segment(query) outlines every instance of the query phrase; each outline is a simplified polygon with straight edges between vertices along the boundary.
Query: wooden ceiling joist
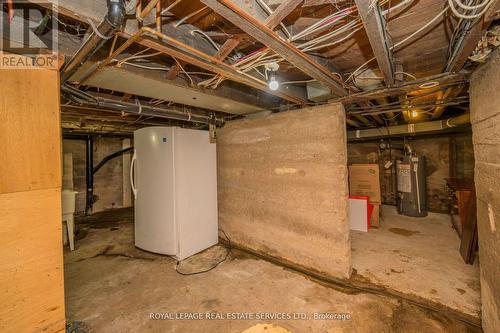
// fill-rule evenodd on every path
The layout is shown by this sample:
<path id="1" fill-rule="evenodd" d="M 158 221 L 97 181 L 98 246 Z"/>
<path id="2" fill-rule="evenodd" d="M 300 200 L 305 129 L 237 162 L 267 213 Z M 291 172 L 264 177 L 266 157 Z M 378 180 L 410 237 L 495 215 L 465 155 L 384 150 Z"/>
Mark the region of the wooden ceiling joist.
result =
<path id="1" fill-rule="evenodd" d="M 472 54 L 480 39 L 482 38 L 483 30 L 486 29 L 495 18 L 495 13 L 500 10 L 500 0 L 496 0 L 495 4 L 491 5 L 484 15 L 468 29 L 465 36 L 461 42 L 457 47 L 458 48 L 446 66 L 445 71 L 454 72 L 459 71 L 464 65 L 468 58 Z"/>
<path id="2" fill-rule="evenodd" d="M 165 43 L 160 43 L 147 37 L 138 30 L 136 25 L 126 23 L 125 30 L 118 34 L 122 37 L 128 39 L 134 36 L 139 35 L 134 41 L 143 46 L 147 47 L 174 57 L 185 62 L 196 66 L 208 71 L 218 74 L 228 79 L 251 87 L 279 97 L 296 104 L 303 104 L 307 101 L 305 95 L 297 95 L 295 91 L 285 90 L 271 91 L 268 87 L 266 83 L 250 76 L 242 74 L 229 65 L 217 59 L 171 37 L 172 34 L 169 33 L 168 41 L 162 41 Z M 42 2 L 35 0 L 28 1 L 44 6 L 54 5 L 58 13 L 86 24 L 90 20 L 96 24 L 100 23 L 107 11 L 106 2 L 97 2 L 95 1 L 83 2 L 67 0 L 49 0 Z M 192 54 L 181 51 L 178 49 L 189 49 L 197 54 Z M 155 29 L 143 28 L 153 33 L 156 33 Z"/>
<path id="3" fill-rule="evenodd" d="M 169 37 L 164 42 L 166 43 L 160 43 L 148 37 L 150 35 L 151 37 L 156 36 L 157 32 L 155 30 L 147 28 L 142 28 L 144 33 L 131 36 L 124 33 L 119 33 L 120 36 L 128 39 L 128 45 L 134 42 L 157 51 L 181 60 L 185 62 L 220 75 L 226 78 L 263 91 L 269 92 L 267 84 L 248 75 L 243 75 L 231 66 L 213 57 L 193 49 L 183 43 Z M 302 104 L 306 101 L 302 97 L 294 95 L 290 92 L 278 90 L 272 93 L 275 95 L 293 103 Z M 191 54 L 188 50 L 195 52 Z M 158 36 L 162 38 L 165 36 Z"/>
<path id="4" fill-rule="evenodd" d="M 386 85 L 393 86 L 395 82 L 394 79 L 394 64 L 392 51 L 388 43 L 388 38 L 386 32 L 386 23 L 380 7 L 378 3 L 371 0 L 355 0 L 356 5 L 361 18 L 372 49 L 380 69 L 383 75 Z"/>
<path id="5" fill-rule="evenodd" d="M 303 0 L 284 0 L 276 9 L 266 20 L 264 24 L 271 29 L 273 29 L 281 23 L 299 4 L 303 2 Z"/>
<path id="6" fill-rule="evenodd" d="M 410 92 L 419 90 L 434 89 L 440 90 L 440 88 L 467 83 L 469 79 L 469 73 L 460 72 L 458 73 L 447 73 L 439 74 L 424 78 L 407 82 L 403 84 L 392 87 L 369 90 L 330 100 L 329 103 L 336 103 L 340 102 L 345 104 L 356 103 L 360 101 L 364 101 L 386 97 L 404 95 Z"/>
<path id="7" fill-rule="evenodd" d="M 222 46 L 215 55 L 214 57 L 220 60 L 223 60 L 230 55 L 233 50 L 239 45 L 240 41 L 238 38 L 233 38 L 226 40 Z"/>
<path id="8" fill-rule="evenodd" d="M 268 47 L 303 72 L 318 81 L 324 84 L 331 89 L 332 93 L 338 96 L 345 96 L 346 92 L 340 79 L 334 75 L 331 71 L 315 62 L 310 56 L 302 52 L 290 43 L 284 40 L 262 22 L 256 19 L 230 0 L 201 0 L 201 2 L 248 34 L 255 39 Z"/>

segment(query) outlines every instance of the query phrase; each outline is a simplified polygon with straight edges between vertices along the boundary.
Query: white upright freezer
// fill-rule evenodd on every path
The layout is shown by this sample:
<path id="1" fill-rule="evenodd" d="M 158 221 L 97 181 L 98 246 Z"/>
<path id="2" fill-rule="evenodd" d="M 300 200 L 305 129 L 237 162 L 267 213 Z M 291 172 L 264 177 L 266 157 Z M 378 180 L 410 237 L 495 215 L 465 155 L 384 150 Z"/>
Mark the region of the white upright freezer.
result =
<path id="1" fill-rule="evenodd" d="M 175 256 L 178 260 L 182 260 L 211 246 L 218 243 L 216 145 L 209 142 L 209 132 L 173 127 L 147 127 L 134 132 L 134 154 L 132 159 L 130 175 L 135 201 L 135 246 L 151 252 Z"/>

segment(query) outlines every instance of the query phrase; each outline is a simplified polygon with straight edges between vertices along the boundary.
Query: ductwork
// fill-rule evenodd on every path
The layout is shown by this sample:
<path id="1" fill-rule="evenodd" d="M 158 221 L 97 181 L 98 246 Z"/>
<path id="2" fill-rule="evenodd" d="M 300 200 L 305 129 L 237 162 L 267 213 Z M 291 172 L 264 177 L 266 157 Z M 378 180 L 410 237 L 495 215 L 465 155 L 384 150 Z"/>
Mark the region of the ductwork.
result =
<path id="1" fill-rule="evenodd" d="M 391 136 L 401 136 L 423 134 L 433 133 L 468 124 L 470 123 L 470 114 L 468 113 L 463 115 L 443 120 L 402 125 L 367 129 L 360 130 L 348 131 L 347 135 L 348 141 L 367 140 Z"/>
<path id="2" fill-rule="evenodd" d="M 126 11 L 125 0 L 107 0 L 108 12 L 97 28 L 92 21 L 88 21 L 94 31 L 91 34 L 77 52 L 64 67 L 61 74 L 61 82 L 64 83 L 88 60 L 103 46 L 106 41 L 114 36 L 116 32 L 123 24 L 125 20 Z"/>
<path id="3" fill-rule="evenodd" d="M 217 126 L 222 126 L 225 122 L 220 118 L 216 118 L 214 114 L 210 115 L 206 115 L 189 112 L 189 113 L 182 110 L 177 110 L 173 108 L 166 108 L 158 107 L 146 104 L 139 104 L 110 99 L 92 95 L 67 85 L 62 85 L 61 89 L 66 95 L 70 99 L 82 105 L 110 110 L 121 111 L 127 113 L 136 114 L 166 119 L 178 120 L 204 124 L 213 124 Z"/>

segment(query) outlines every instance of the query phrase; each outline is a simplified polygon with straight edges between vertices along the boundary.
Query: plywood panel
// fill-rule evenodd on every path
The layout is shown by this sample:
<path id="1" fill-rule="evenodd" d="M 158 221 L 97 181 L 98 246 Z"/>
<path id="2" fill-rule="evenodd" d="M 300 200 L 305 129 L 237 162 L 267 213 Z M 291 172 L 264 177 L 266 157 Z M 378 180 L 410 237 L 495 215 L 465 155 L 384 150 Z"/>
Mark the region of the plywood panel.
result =
<path id="1" fill-rule="evenodd" d="M 2 145 L 2 153 L 4 157 L 0 166 L 0 193 L 7 193 L 21 191 L 61 187 L 60 138 L 59 95 L 58 72 L 49 70 L 27 70 L 3 69 L 0 78 L 0 141 Z"/>
<path id="2" fill-rule="evenodd" d="M 48 189 L 34 191 L 0 194 L 0 297 L 1 301 L 0 310 L 0 332 L 57 332 L 64 329 L 65 319 L 63 285 L 63 269 L 61 235 L 61 198 L 59 189 Z"/>

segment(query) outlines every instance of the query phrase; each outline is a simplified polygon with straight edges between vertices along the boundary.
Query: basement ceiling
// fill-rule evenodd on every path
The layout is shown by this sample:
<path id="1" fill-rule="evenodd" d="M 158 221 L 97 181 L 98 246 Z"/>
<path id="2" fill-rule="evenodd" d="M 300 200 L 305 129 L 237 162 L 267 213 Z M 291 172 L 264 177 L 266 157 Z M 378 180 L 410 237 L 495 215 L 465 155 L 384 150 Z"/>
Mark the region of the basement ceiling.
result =
<path id="1" fill-rule="evenodd" d="M 346 109 L 348 127 L 359 129 L 428 121 L 452 117 L 468 112 L 467 73 L 476 65 L 467 58 L 472 54 L 485 54 L 499 43 L 479 42 L 488 30 L 498 29 L 499 0 L 481 0 L 483 11 L 455 9 L 458 0 L 407 0 L 393 1 L 345 0 L 126 0 L 128 14 L 125 22 L 116 33 L 68 83 L 82 92 L 92 94 L 96 88 L 112 92 L 114 98 L 122 94 L 124 100 L 152 100 L 156 106 L 175 104 L 193 112 L 223 117 L 226 121 L 263 110 L 275 112 L 330 102 L 342 101 Z M 66 50 L 68 62 L 78 50 L 66 41 L 71 40 L 79 47 L 90 36 L 95 36 L 88 21 L 98 26 L 107 14 L 107 2 L 103 0 L 76 1 L 64 0 L 47 0 L 56 4 L 60 33 L 69 34 L 73 38 L 63 38 L 59 49 Z M 276 92 L 267 88 L 270 77 L 269 66 L 272 62 L 280 65 L 276 73 L 280 86 Z M 87 70 L 91 64 L 98 64 L 96 72 Z M 463 70 L 463 79 L 451 76 Z M 321 98 L 307 94 L 318 90 Z M 69 105 L 76 105 L 74 100 L 68 100 Z"/>
<path id="2" fill-rule="evenodd" d="M 86 84 L 93 87 L 122 92 L 127 94 L 146 97 L 201 108 L 239 115 L 252 113 L 262 111 L 263 107 L 238 102 L 229 98 L 224 98 L 195 89 L 185 85 L 176 84 L 174 81 L 165 80 L 144 76 L 125 69 L 114 67 L 105 67 L 89 79 Z M 78 81 L 81 73 L 85 73 L 91 64 L 87 64 L 70 79 Z"/>

